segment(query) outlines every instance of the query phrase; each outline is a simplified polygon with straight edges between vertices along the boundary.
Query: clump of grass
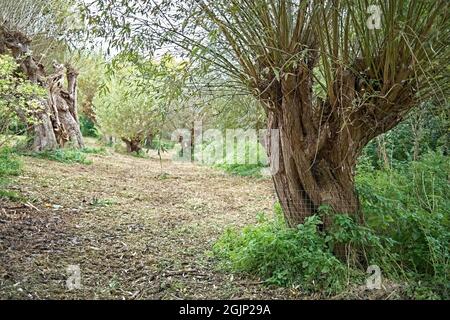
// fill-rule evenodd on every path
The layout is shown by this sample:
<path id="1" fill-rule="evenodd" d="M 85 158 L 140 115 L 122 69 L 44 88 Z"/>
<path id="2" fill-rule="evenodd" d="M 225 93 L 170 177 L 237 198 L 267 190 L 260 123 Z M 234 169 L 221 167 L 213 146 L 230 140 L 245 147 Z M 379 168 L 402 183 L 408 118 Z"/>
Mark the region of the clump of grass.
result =
<path id="1" fill-rule="evenodd" d="M 143 150 L 141 150 L 138 152 L 127 153 L 127 155 L 130 155 L 136 158 L 147 159 L 149 158 L 148 154 Z"/>
<path id="2" fill-rule="evenodd" d="M 0 178 L 11 176 L 16 176 L 20 174 L 22 165 L 20 161 L 13 155 L 12 151 L 8 148 L 5 148 L 0 150 Z"/>
<path id="3" fill-rule="evenodd" d="M 8 200 L 16 202 L 25 200 L 23 196 L 22 196 L 18 193 L 17 192 L 3 189 L 1 185 L 1 180 L 0 183 L 0 199 L 8 199 Z"/>
<path id="4" fill-rule="evenodd" d="M 46 159 L 63 163 L 73 164 L 74 163 L 84 164 L 87 165 L 92 164 L 92 161 L 87 158 L 87 153 L 93 153 L 93 148 L 88 150 L 92 152 L 84 152 L 83 149 L 77 150 L 79 149 L 57 149 L 55 150 L 47 150 L 39 152 L 25 153 L 25 155 L 31 156 L 42 159 Z"/>
<path id="5" fill-rule="evenodd" d="M 101 207 L 105 207 L 113 205 L 117 202 L 116 201 L 112 199 L 104 198 L 106 199 L 101 199 L 94 197 L 91 203 L 89 203 L 93 206 Z"/>
<path id="6" fill-rule="evenodd" d="M 249 177 L 254 177 L 258 178 L 262 177 L 262 175 L 261 170 L 265 168 L 267 166 L 263 166 L 265 165 L 258 163 L 260 164 L 218 164 L 214 166 L 218 168 L 219 168 L 230 174 L 235 175 Z"/>
<path id="7" fill-rule="evenodd" d="M 9 148 L 4 148 L 0 150 L 0 199 L 8 199 L 14 201 L 18 201 L 23 198 L 16 192 L 12 191 L 6 189 L 6 185 L 11 181 L 11 177 L 19 175 L 22 169 L 22 165 L 19 159 L 15 156 L 14 156 Z"/>
<path id="8" fill-rule="evenodd" d="M 90 154 L 105 155 L 107 154 L 106 148 L 104 147 L 85 147 L 79 150 L 81 151 L 81 152 L 86 154 Z"/>

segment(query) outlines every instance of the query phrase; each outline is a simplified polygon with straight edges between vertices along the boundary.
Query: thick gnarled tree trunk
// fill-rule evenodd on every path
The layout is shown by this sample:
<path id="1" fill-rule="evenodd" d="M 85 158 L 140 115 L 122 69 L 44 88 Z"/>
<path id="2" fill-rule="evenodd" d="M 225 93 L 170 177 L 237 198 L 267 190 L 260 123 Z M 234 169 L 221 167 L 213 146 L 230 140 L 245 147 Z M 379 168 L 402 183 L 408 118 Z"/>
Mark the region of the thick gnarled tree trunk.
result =
<path id="1" fill-rule="evenodd" d="M 288 222 L 291 227 L 304 222 L 305 218 L 318 212 L 319 206 L 329 205 L 335 212 L 346 213 L 355 217 L 359 221 L 363 220 L 359 212 L 359 204 L 357 195 L 355 191 L 353 177 L 356 158 L 337 159 L 334 152 L 316 153 L 317 147 L 317 142 L 311 141 L 307 142 L 308 137 L 300 134 L 300 118 L 292 118 L 287 114 L 271 114 L 269 122 L 270 128 L 279 130 L 279 151 L 277 155 L 269 154 L 270 161 L 277 161 L 277 169 L 273 176 L 274 186 Z M 324 228 L 330 227 L 331 221 L 325 219 Z M 276 142 L 268 138 L 268 141 Z"/>
<path id="2" fill-rule="evenodd" d="M 363 223 L 363 217 L 359 209 L 359 203 L 354 184 L 354 176 L 357 159 L 365 145 L 373 138 L 395 126 L 409 109 L 412 102 L 411 95 L 407 95 L 409 88 L 404 88 L 404 92 L 391 90 L 387 98 L 376 98 L 363 108 L 352 108 L 352 102 L 357 98 L 358 92 L 357 77 L 355 73 L 348 70 L 339 71 L 336 76 L 335 88 L 326 101 L 313 100 L 311 71 L 306 68 L 302 68 L 280 79 L 262 98 L 268 115 L 268 129 L 279 129 L 279 154 L 270 154 L 271 146 L 267 146 L 270 161 L 279 169 L 273 174 L 275 188 L 288 223 L 293 226 L 304 222 L 305 218 L 318 212 L 319 207 L 325 205 L 330 206 L 333 211 L 339 213 L 346 213 L 354 217 L 356 221 Z M 402 108 L 392 118 L 387 118 L 384 110 L 392 108 L 393 104 Z M 324 229 L 331 227 L 331 216 L 324 216 Z M 266 139 L 270 143 L 277 143 L 277 139 Z M 359 113 L 363 110 L 367 113 L 363 116 Z"/>
<path id="3" fill-rule="evenodd" d="M 142 150 L 141 143 L 142 139 L 140 138 L 122 138 L 122 141 L 125 142 L 128 154 L 129 153 L 135 152 L 138 153 Z"/>
<path id="4" fill-rule="evenodd" d="M 49 93 L 48 104 L 51 108 L 53 112 L 52 114 L 53 128 L 59 145 L 63 147 L 68 140 L 74 148 L 83 148 L 84 144 L 79 125 L 77 110 L 76 89 L 77 73 L 72 67 L 59 65 L 54 62 L 54 66 L 56 73 L 48 77 L 48 91 Z M 63 88 L 64 76 L 66 76 L 68 85 L 67 89 Z"/>
<path id="5" fill-rule="evenodd" d="M 48 99 L 41 99 L 40 104 L 41 108 L 28 116 L 33 118 L 33 122 L 30 126 L 30 132 L 33 136 L 32 150 L 36 151 L 47 150 L 62 147 L 69 141 L 74 148 L 84 148 L 84 144 L 78 120 L 77 107 L 77 96 L 76 92 L 77 84 L 77 73 L 72 67 L 68 66 L 64 67 L 55 63 L 53 64 L 57 73 L 47 76 L 43 65 L 35 60 L 31 53 L 30 48 L 31 40 L 21 33 L 17 31 L 8 30 L 7 28 L 0 26 L 0 54 L 11 54 L 19 64 L 21 70 L 30 81 L 43 87 L 48 91 Z M 64 75 L 67 79 L 68 87 L 63 89 Z"/>

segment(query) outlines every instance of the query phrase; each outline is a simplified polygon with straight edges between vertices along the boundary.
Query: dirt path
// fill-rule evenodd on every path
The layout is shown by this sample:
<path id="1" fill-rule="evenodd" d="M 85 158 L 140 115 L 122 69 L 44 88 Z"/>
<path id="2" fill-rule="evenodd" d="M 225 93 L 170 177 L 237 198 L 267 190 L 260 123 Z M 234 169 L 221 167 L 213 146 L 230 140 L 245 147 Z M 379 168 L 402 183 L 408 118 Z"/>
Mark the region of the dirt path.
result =
<path id="1" fill-rule="evenodd" d="M 267 288 L 255 279 L 234 275 L 218 270 L 216 261 L 208 254 L 215 240 L 229 226 L 241 226 L 255 222 L 257 212 L 271 212 L 274 199 L 270 180 L 235 177 L 207 167 L 164 160 L 162 176 L 159 160 L 155 159 L 143 159 L 115 153 L 108 155 L 91 155 L 93 165 L 72 165 L 26 157 L 24 172 L 13 185 L 28 199 L 24 204 L 0 202 L 0 298 L 105 298 L 126 299 L 283 298 L 301 298 L 295 289 Z M 69 291 L 66 286 L 68 265 L 80 266 L 82 288 Z"/>

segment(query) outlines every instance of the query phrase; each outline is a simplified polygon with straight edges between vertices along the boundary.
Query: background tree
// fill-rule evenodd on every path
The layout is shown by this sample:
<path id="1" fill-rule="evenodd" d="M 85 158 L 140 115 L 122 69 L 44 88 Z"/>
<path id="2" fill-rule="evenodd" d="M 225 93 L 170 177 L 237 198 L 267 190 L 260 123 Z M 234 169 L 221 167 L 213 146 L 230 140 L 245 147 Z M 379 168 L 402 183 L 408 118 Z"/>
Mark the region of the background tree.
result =
<path id="1" fill-rule="evenodd" d="M 107 79 L 106 70 L 106 62 L 101 55 L 82 52 L 74 56 L 72 60 L 75 67 L 76 67 L 80 74 L 78 78 L 78 99 L 80 112 L 90 120 L 95 123 L 95 114 L 93 108 L 93 101 L 95 96 L 101 91 L 105 81 Z"/>
<path id="2" fill-rule="evenodd" d="M 156 133 L 160 119 L 156 105 L 156 99 L 149 94 L 144 94 L 140 92 L 133 80 L 133 76 L 136 76 L 136 71 L 129 67 L 124 67 L 113 76 L 107 84 L 108 89 L 107 92 L 98 94 L 93 100 L 94 109 L 96 120 L 101 130 L 105 134 L 119 138 L 126 143 L 128 152 L 139 152 L 143 141 L 147 135 Z"/>
<path id="3" fill-rule="evenodd" d="M 95 117 L 101 130 L 105 133 L 122 139 L 126 143 L 128 152 L 139 152 L 145 139 L 151 141 L 165 126 L 164 122 L 174 109 L 173 107 L 180 93 L 181 83 L 184 76 L 184 64 L 177 62 L 170 56 L 164 56 L 159 60 L 146 60 L 141 57 L 124 55 L 115 57 L 110 67 L 114 69 L 111 75 L 111 79 L 106 83 L 107 91 L 96 96 L 93 101 Z"/>

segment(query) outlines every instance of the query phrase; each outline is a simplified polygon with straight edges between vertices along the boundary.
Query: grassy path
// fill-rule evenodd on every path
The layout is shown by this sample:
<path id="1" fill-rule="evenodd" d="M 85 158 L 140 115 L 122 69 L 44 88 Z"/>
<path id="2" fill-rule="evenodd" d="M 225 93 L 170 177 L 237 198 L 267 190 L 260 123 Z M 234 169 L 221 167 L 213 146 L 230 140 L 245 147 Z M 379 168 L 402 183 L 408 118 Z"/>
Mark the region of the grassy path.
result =
<path id="1" fill-rule="evenodd" d="M 235 276 L 219 270 L 214 260 L 208 253 L 217 237 L 229 226 L 242 226 L 254 222 L 257 212 L 271 212 L 274 200 L 271 181 L 230 176 L 217 170 L 192 164 L 177 163 L 165 158 L 161 167 L 158 159 L 144 159 L 115 153 L 107 155 L 92 155 L 93 165 L 71 165 L 34 158 L 24 157 L 24 172 L 15 182 L 14 186 L 27 200 L 22 203 L 0 202 L 0 298 L 112 298 L 116 299 L 249 298 L 301 298 L 296 290 L 265 287 L 257 279 Z M 66 289 L 67 265 L 80 265 L 82 288 L 70 291 Z"/>

